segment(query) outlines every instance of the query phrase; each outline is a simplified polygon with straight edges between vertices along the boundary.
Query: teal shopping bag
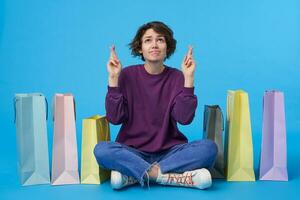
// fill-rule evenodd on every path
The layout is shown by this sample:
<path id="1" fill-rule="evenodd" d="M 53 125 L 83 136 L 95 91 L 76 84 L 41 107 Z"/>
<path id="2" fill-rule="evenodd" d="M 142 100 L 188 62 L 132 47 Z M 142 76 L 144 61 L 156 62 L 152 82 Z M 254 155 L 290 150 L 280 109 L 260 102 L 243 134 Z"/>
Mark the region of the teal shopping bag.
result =
<path id="1" fill-rule="evenodd" d="M 20 179 L 22 185 L 26 185 L 45 184 L 50 183 L 49 160 L 48 151 L 47 130 L 47 126 L 46 122 L 47 118 L 47 103 L 46 99 L 42 94 L 36 93 L 30 94 L 16 94 L 14 99 L 15 117 L 16 131 L 18 159 L 18 170 Z"/>

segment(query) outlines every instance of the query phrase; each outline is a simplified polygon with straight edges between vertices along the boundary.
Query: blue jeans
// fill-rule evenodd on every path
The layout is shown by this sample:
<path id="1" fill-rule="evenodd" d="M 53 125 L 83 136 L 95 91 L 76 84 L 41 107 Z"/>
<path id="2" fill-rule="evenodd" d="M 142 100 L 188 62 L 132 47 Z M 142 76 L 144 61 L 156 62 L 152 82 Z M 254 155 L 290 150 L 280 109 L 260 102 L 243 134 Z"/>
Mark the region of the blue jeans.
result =
<path id="1" fill-rule="evenodd" d="M 210 168 L 213 166 L 217 153 L 217 146 L 212 140 L 206 139 L 183 144 L 176 145 L 167 150 L 156 153 L 151 153 L 143 152 L 131 147 L 115 142 L 99 142 L 94 149 L 94 154 L 99 165 L 107 169 L 118 171 L 124 175 L 131 176 L 138 180 L 141 185 L 144 186 L 144 178 L 147 171 L 151 168 L 153 164 L 159 164 L 162 174 L 170 172 L 180 173 L 201 168 Z"/>

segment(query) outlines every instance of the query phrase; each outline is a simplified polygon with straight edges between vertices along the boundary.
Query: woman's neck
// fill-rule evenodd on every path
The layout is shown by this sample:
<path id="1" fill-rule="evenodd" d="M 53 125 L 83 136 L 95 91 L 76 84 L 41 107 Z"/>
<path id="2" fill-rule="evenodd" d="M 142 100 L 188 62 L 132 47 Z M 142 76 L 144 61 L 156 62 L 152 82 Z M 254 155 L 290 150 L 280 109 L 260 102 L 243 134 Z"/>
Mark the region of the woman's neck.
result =
<path id="1" fill-rule="evenodd" d="M 163 64 L 163 62 L 148 62 L 146 61 L 144 65 L 146 71 L 150 74 L 161 74 L 159 73 L 163 72 L 164 68 L 165 68 Z"/>

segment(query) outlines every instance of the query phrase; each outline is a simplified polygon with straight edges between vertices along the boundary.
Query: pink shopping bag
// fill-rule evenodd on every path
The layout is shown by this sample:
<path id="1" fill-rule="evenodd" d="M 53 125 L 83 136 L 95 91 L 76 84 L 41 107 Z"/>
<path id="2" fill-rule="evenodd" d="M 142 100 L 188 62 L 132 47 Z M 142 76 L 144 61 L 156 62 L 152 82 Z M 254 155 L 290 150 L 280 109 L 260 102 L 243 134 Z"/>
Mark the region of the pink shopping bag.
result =
<path id="1" fill-rule="evenodd" d="M 54 135 L 53 143 L 52 166 L 52 170 L 51 183 L 52 185 L 75 184 L 79 184 L 78 161 L 77 144 L 76 137 L 75 114 L 75 104 L 74 99 L 72 94 L 55 94 L 53 105 Z"/>

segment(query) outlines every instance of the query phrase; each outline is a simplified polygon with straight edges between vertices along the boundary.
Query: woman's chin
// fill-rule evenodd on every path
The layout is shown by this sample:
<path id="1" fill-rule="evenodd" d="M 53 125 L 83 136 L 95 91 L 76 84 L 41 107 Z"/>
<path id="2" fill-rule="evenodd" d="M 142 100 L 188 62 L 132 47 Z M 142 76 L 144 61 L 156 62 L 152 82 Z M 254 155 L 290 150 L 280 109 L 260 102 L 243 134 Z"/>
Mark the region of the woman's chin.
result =
<path id="1" fill-rule="evenodd" d="M 146 61 L 154 63 L 162 62 L 165 60 L 161 58 L 148 58 L 150 59 L 146 59 Z"/>

